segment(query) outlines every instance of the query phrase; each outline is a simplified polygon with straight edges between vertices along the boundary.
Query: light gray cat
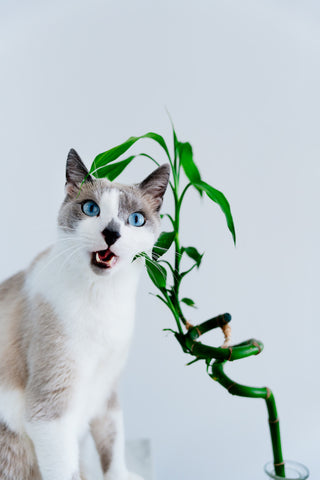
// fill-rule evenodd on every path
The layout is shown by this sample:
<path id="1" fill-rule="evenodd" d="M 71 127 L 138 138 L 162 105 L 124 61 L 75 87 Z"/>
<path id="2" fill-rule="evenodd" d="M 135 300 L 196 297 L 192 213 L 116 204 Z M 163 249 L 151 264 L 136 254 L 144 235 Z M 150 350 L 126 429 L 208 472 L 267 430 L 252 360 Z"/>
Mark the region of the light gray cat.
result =
<path id="1" fill-rule="evenodd" d="M 0 480 L 141 480 L 139 476 L 128 472 L 124 460 L 124 438 L 122 416 L 116 393 L 117 381 L 126 359 L 134 324 L 135 296 L 142 259 L 132 262 L 135 255 L 142 251 L 150 251 L 159 234 L 160 222 L 159 211 L 169 178 L 169 165 L 162 165 L 138 185 L 126 186 L 89 176 L 79 192 L 80 185 L 88 171 L 75 151 L 71 150 L 68 156 L 66 171 L 66 196 L 58 215 L 58 234 L 55 244 L 40 254 L 27 269 L 11 277 L 0 285 Z"/>

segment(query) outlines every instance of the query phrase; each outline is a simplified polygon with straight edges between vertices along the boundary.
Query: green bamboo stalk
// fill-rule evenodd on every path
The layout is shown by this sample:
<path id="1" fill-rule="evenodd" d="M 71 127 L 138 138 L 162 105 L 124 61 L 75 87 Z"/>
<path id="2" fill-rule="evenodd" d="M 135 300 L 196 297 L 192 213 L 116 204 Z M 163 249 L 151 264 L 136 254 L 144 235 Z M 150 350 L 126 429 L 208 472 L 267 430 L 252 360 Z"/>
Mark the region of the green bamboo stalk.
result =
<path id="1" fill-rule="evenodd" d="M 195 327 L 191 327 L 188 332 L 189 337 L 194 340 L 198 338 L 203 334 L 215 328 L 220 327 L 220 328 L 230 322 L 232 318 L 230 314 L 226 313 L 212 318 L 200 324 Z"/>
<path id="2" fill-rule="evenodd" d="M 221 384 L 230 394 L 240 396 L 251 398 L 262 398 L 265 400 L 268 412 L 268 417 L 274 460 L 275 473 L 279 476 L 284 477 L 285 475 L 285 470 L 282 452 L 280 432 L 280 425 L 275 400 L 272 391 L 267 387 L 250 387 L 236 383 L 226 375 L 223 369 L 224 365 L 227 362 L 218 360 L 213 363 L 211 373 L 209 376 L 214 380 Z"/>
<path id="3" fill-rule="evenodd" d="M 269 427 L 273 452 L 275 472 L 278 476 L 285 477 L 285 470 L 282 452 L 280 429 L 280 425 L 274 396 L 271 390 L 267 387 L 251 387 L 239 384 L 228 377 L 224 372 L 223 368 L 227 361 L 231 361 L 259 354 L 263 349 L 263 344 L 257 340 L 251 339 L 228 348 L 218 348 L 202 344 L 195 340 L 203 334 L 215 328 L 220 327 L 231 321 L 231 314 L 223 314 L 208 320 L 197 326 L 191 327 L 187 334 L 174 333 L 184 352 L 193 355 L 198 359 L 202 359 L 206 361 L 207 365 L 211 364 L 212 360 L 216 360 L 211 366 L 210 377 L 222 385 L 231 395 L 241 396 L 251 398 L 262 398 L 265 400 L 268 412 Z"/>
<path id="4" fill-rule="evenodd" d="M 177 150 L 175 147 L 174 172 L 173 170 L 174 182 L 174 186 L 173 190 L 175 205 L 174 226 L 175 234 L 175 247 L 174 284 L 172 290 L 172 299 L 181 320 L 188 329 L 188 333 L 175 332 L 175 336 L 182 348 L 184 352 L 194 356 L 196 361 L 202 359 L 206 361 L 208 367 L 214 358 L 215 360 L 210 377 L 217 381 L 228 390 L 228 392 L 234 395 L 255 398 L 263 398 L 266 402 L 269 415 L 269 424 L 274 460 L 274 465 L 276 474 L 285 478 L 285 472 L 282 452 L 279 421 L 274 397 L 271 391 L 268 387 L 250 387 L 238 384 L 227 377 L 223 370 L 224 364 L 228 361 L 238 360 L 253 355 L 258 355 L 263 349 L 263 343 L 257 340 L 251 339 L 227 348 L 209 346 L 196 341 L 201 335 L 215 328 L 224 326 L 231 321 L 231 315 L 227 313 L 210 319 L 197 326 L 191 326 L 185 318 L 180 307 L 179 296 L 179 290 L 182 278 L 180 271 L 180 264 L 182 255 L 182 251 L 179 240 L 179 234 L 180 212 L 182 201 L 191 183 L 187 185 L 179 198 L 179 183 L 181 163 L 177 157 Z M 177 140 L 174 132 L 175 143 Z"/>

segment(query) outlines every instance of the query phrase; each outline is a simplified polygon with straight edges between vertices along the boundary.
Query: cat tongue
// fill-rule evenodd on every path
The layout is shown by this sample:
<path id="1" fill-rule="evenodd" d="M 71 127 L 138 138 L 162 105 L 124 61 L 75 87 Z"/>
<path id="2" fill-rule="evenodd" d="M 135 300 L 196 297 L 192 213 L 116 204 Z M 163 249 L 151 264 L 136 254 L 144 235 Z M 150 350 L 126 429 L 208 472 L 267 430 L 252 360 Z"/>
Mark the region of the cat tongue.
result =
<path id="1" fill-rule="evenodd" d="M 113 267 L 117 261 L 117 256 L 109 249 L 106 250 L 97 252 L 98 259 L 102 262 L 109 267 Z"/>
<path id="2" fill-rule="evenodd" d="M 109 255 L 113 255 L 113 253 L 108 249 L 106 250 L 97 252 L 100 260 L 104 260 L 103 261 L 107 259 Z"/>

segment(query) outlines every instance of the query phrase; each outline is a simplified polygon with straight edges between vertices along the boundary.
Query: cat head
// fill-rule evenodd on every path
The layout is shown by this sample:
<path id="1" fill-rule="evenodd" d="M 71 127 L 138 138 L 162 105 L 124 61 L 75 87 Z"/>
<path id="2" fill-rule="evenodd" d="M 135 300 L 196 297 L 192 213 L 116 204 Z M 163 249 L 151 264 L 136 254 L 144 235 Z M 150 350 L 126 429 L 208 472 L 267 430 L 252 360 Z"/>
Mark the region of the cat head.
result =
<path id="1" fill-rule="evenodd" d="M 164 164 L 155 170 L 139 184 L 129 185 L 124 185 L 104 179 L 97 179 L 91 176 L 76 151 L 72 149 L 69 153 L 66 166 L 66 197 L 59 211 L 58 224 L 60 234 L 67 239 L 78 251 L 76 258 L 83 255 L 82 260 L 86 261 L 94 273 L 101 275 L 108 275 L 125 265 L 131 263 L 136 254 L 150 250 L 158 237 L 160 230 L 160 210 L 169 179 L 170 169 L 168 164 Z M 80 186 L 85 177 L 85 182 Z"/>

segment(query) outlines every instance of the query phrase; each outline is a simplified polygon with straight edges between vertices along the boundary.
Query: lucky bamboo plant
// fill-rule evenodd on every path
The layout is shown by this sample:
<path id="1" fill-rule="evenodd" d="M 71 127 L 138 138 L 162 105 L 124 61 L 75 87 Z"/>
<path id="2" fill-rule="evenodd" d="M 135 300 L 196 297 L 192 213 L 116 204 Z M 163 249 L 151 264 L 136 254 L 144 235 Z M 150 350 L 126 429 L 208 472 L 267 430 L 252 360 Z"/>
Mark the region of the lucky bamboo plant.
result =
<path id="1" fill-rule="evenodd" d="M 281 477 L 285 477 L 285 469 L 282 453 L 279 422 L 274 395 L 268 387 L 252 387 L 241 385 L 227 376 L 224 371 L 224 365 L 228 362 L 259 354 L 263 348 L 262 342 L 252 339 L 230 346 L 230 339 L 231 329 L 229 323 L 232 317 L 228 313 L 214 317 L 198 325 L 193 325 L 181 310 L 184 305 L 191 307 L 195 305 L 193 300 L 186 297 L 180 299 L 180 289 L 182 281 L 193 269 L 200 266 L 202 260 L 202 256 L 195 247 L 182 245 L 179 233 L 181 207 L 186 194 L 190 188 L 195 188 L 202 197 L 204 193 L 212 201 L 219 205 L 225 217 L 234 242 L 236 242 L 236 235 L 229 203 L 223 193 L 214 188 L 203 180 L 193 158 L 193 151 L 189 142 L 179 142 L 173 127 L 173 155 L 171 155 L 168 147 L 163 137 L 156 133 L 151 132 L 138 137 L 131 137 L 123 143 L 96 156 L 88 173 L 98 178 L 107 178 L 112 182 L 137 157 L 141 156 L 146 157 L 158 165 L 160 164 L 151 156 L 145 153 L 130 156 L 119 161 L 119 157 L 125 153 L 139 140 L 148 138 L 156 142 L 163 149 L 171 167 L 172 177 L 170 184 L 174 200 L 174 213 L 166 213 L 161 216 L 167 216 L 172 226 L 170 231 L 162 232 L 150 256 L 143 252 L 137 256 L 145 257 L 146 269 L 153 283 L 158 290 L 157 296 L 170 310 L 174 318 L 177 330 L 165 329 L 171 331 L 179 343 L 183 351 L 193 357 L 189 364 L 204 359 L 209 376 L 223 386 L 231 394 L 240 396 L 264 399 L 268 410 L 269 424 L 273 452 L 275 473 Z M 200 336 L 217 327 L 222 328 L 225 337 L 225 341 L 222 347 L 215 347 L 198 342 Z M 183 256 L 189 257 L 193 263 L 191 267 L 182 271 Z M 167 251 L 174 248 L 174 261 L 173 265 L 164 255 Z M 183 171 L 188 182 L 181 188 L 181 177 Z"/>

